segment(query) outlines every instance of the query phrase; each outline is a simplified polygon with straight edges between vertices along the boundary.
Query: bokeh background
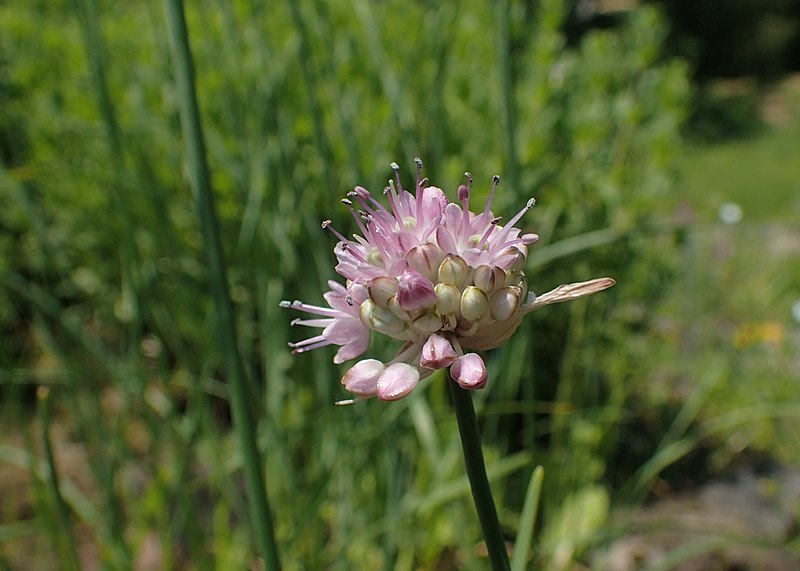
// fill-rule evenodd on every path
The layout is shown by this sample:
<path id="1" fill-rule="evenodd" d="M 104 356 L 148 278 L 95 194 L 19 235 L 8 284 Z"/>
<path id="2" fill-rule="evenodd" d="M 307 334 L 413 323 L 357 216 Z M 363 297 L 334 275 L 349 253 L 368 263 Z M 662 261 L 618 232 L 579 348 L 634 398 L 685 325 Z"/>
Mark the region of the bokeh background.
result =
<path id="1" fill-rule="evenodd" d="M 355 184 L 382 190 L 396 160 L 410 182 L 419 155 L 432 182 L 451 194 L 469 169 L 478 205 L 486 197 L 494 173 L 503 176 L 492 210 L 509 217 L 534 195 L 538 203 L 521 224 L 542 237 L 530 254 L 526 272 L 534 291 L 609 274 L 619 283 L 608 292 L 530 315 L 508 345 L 487 354 L 491 382 L 476 397 L 487 463 L 509 546 L 515 543 L 525 494 L 535 466 L 545 467 L 530 568 L 565 569 L 796 569 L 800 567 L 800 59 L 800 2 L 793 0 L 680 1 L 503 0 L 456 3 L 386 0 L 266 2 L 200 0 L 186 6 L 198 93 L 242 351 L 282 558 L 287 569 L 482 569 L 487 568 L 444 377 L 438 373 L 406 400 L 335 407 L 346 395 L 330 348 L 292 357 L 286 343 L 304 338 L 280 300 L 318 301 L 333 273 L 333 237 L 318 226 L 328 217 L 343 231 L 355 230 L 341 199 Z M 219 570 L 259 569 L 241 475 L 242 458 L 232 431 L 226 375 L 215 339 L 201 240 L 188 179 L 163 7 L 157 0 L 3 0 L 0 11 L 0 569 Z M 370 351 L 387 357 L 395 347 L 377 341 Z"/>

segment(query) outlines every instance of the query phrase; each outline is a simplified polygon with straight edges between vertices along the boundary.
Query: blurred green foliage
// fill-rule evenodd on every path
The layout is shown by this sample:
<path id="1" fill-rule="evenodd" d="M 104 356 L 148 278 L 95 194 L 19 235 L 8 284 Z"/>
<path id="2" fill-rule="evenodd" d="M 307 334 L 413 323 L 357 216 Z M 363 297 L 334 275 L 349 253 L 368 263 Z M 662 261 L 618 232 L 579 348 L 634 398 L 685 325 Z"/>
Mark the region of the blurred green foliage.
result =
<path id="1" fill-rule="evenodd" d="M 478 398 L 488 464 L 504 525 L 512 541 L 532 470 L 545 466 L 540 542 L 533 547 L 533 560 L 566 569 L 601 539 L 611 501 L 637 501 L 663 466 L 653 450 L 681 439 L 698 410 L 685 409 L 686 426 L 670 424 L 681 400 L 653 391 L 650 365 L 674 359 L 675 344 L 659 342 L 655 308 L 668 308 L 681 277 L 686 235 L 667 215 L 689 90 L 686 65 L 662 57 L 665 23 L 653 7 L 632 10 L 616 30 L 588 32 L 573 49 L 561 31 L 568 11 L 560 0 L 431 5 L 425 2 L 203 2 L 187 6 L 201 108 L 238 322 L 238 340 L 246 363 L 281 548 L 288 569 L 482 569 L 477 528 L 443 377 L 436 375 L 415 396 L 394 404 L 367 402 L 344 408 L 331 406 L 344 395 L 327 349 L 292 358 L 285 342 L 298 339 L 280 299 L 318 300 L 333 271 L 332 240 L 318 228 L 321 218 L 350 229 L 352 220 L 337 200 L 356 184 L 381 189 L 395 159 L 411 177 L 414 155 L 424 159 L 426 176 L 450 193 L 468 168 L 487 193 L 493 173 L 504 175 L 494 210 L 509 216 L 533 195 L 539 204 L 523 222 L 542 237 L 528 259 L 529 282 L 535 290 L 609 274 L 619 285 L 600 296 L 534 314 L 507 345 L 488 355 L 491 382 Z M 0 6 L 0 285 L 0 358 L 3 416 L 10 424 L 45 414 L 30 388 L 49 386 L 53 425 L 85 456 L 85 474 L 60 474 L 83 557 L 101 560 L 108 569 L 128 569 L 155 548 L 163 569 L 241 569 L 253 561 L 239 474 L 241 462 L 229 425 L 226 384 L 212 335 L 201 244 L 188 188 L 162 9 L 156 1 L 125 3 L 90 0 L 35 2 L 9 1 Z M 33 426 L 24 425 L 31 442 L 2 445 L 0 460 L 30 472 L 41 505 L 30 536 L 58 529 Z M 55 547 L 37 551 L 39 568 L 57 568 Z M 11 551 L 0 549 L 0 563 L 17 561 Z M 579 527 L 571 524 L 586 509 L 592 512 Z M 649 460 L 655 472 L 636 472 Z M 393 350 L 376 342 L 376 353 Z"/>

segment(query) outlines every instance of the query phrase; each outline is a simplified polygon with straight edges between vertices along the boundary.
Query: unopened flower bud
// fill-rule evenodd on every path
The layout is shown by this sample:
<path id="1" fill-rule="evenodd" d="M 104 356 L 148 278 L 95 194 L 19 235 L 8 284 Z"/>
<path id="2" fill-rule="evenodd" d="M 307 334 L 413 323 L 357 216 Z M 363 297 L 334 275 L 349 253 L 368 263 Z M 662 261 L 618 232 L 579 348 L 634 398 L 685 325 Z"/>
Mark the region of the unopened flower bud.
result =
<path id="1" fill-rule="evenodd" d="M 428 335 L 440 329 L 442 325 L 442 318 L 434 313 L 432 312 L 425 312 L 412 322 L 412 327 L 417 331 L 424 335 Z"/>
<path id="2" fill-rule="evenodd" d="M 384 276 L 372 279 L 367 286 L 370 299 L 378 306 L 382 308 L 388 308 L 388 303 L 390 298 L 397 293 L 398 287 L 398 283 L 396 279 Z"/>
<path id="3" fill-rule="evenodd" d="M 440 335 L 433 333 L 427 340 L 422 349 L 422 353 L 419 361 L 421 366 L 430 369 L 439 369 L 450 366 L 458 356 L 450 341 Z"/>
<path id="4" fill-rule="evenodd" d="M 477 321 L 483 317 L 489 307 L 489 301 L 487 295 L 480 288 L 473 286 L 467 286 L 463 291 L 460 302 L 460 307 L 461 313 L 466 320 L 473 322 Z"/>
<path id="5" fill-rule="evenodd" d="M 450 374 L 453 380 L 463 388 L 471 390 L 480 389 L 485 386 L 488 376 L 485 364 L 480 356 L 475 353 L 468 353 L 456 359 L 450 368 Z"/>
<path id="6" fill-rule="evenodd" d="M 498 321 L 504 321 L 510 318 L 517 310 L 520 304 L 522 293 L 520 288 L 515 286 L 510 286 L 502 288 L 493 294 L 490 299 L 490 309 L 492 317 Z"/>
<path id="7" fill-rule="evenodd" d="M 412 311 L 429 307 L 438 301 L 432 282 L 417 271 L 407 270 L 400 276 L 399 281 L 397 297 L 398 302 L 401 308 L 407 311 Z"/>
<path id="8" fill-rule="evenodd" d="M 395 316 L 404 321 L 409 321 L 411 318 L 411 314 L 407 311 L 401 308 L 397 299 L 397 295 L 393 295 L 388 301 L 387 307 Z"/>
<path id="9" fill-rule="evenodd" d="M 502 265 L 505 270 L 519 271 L 524 268 L 526 260 L 526 255 L 519 247 L 511 246 L 501 253 L 498 259 L 498 265 Z M 523 245 L 523 250 L 527 251 L 527 249 Z"/>
<path id="10" fill-rule="evenodd" d="M 406 363 L 394 363 L 385 368 L 378 380 L 376 390 L 378 398 L 382 400 L 397 400 L 409 394 L 416 386 L 419 381 L 420 374 L 418 369 Z"/>
<path id="11" fill-rule="evenodd" d="M 404 257 L 410 269 L 415 271 L 432 280 L 436 277 L 438 268 L 444 256 L 444 253 L 439 246 L 431 242 L 426 242 L 425 244 L 412 248 Z"/>
<path id="12" fill-rule="evenodd" d="M 452 284 L 460 289 L 464 284 L 468 275 L 469 269 L 466 263 L 460 256 L 452 255 L 447 255 L 438 268 L 438 281 Z"/>
<path id="13" fill-rule="evenodd" d="M 442 315 L 455 313 L 459 309 L 461 297 L 461 290 L 449 283 L 439 283 L 434 287 L 438 300 L 436 306 L 437 312 Z"/>
<path id="14" fill-rule="evenodd" d="M 500 268 L 484 264 L 477 267 L 474 272 L 473 281 L 474 285 L 482 290 L 489 295 L 496 287 L 502 286 L 505 280 L 505 272 Z"/>
<path id="15" fill-rule="evenodd" d="M 359 311 L 360 318 L 363 324 L 371 329 L 387 335 L 396 335 L 402 332 L 406 326 L 405 322 L 396 316 L 391 311 L 378 307 L 372 300 L 368 299 L 361 304 Z"/>
<path id="16" fill-rule="evenodd" d="M 365 359 L 357 363 L 346 372 L 341 381 L 347 390 L 359 396 L 367 397 L 376 395 L 378 379 L 386 367 L 381 362 L 375 359 Z"/>

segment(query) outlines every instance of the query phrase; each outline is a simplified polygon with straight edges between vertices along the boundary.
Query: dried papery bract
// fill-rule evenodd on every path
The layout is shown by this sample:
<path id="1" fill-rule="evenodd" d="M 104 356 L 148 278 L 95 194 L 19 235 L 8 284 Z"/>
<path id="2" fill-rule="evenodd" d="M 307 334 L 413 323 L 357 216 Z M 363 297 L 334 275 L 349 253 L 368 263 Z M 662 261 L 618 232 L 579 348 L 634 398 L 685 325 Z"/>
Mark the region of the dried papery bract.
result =
<path id="1" fill-rule="evenodd" d="M 322 225 L 340 240 L 334 248 L 337 272 L 345 279 L 345 284 L 329 281 L 330 291 L 324 295 L 327 307 L 286 301 L 281 306 L 313 314 L 315 318 L 294 320 L 293 324 L 321 328 L 320 334 L 290 345 L 296 354 L 332 344 L 340 347 L 333 360 L 337 364 L 363 355 L 374 332 L 403 342 L 395 357 L 387 363 L 372 358 L 359 361 L 343 376 L 342 383 L 357 399 L 375 396 L 382 400 L 396 400 L 409 394 L 420 382 L 438 369 L 449 368 L 452 379 L 465 389 L 482 389 L 489 378 L 484 361 L 476 352 L 499 347 L 515 332 L 525 315 L 544 305 L 575 299 L 603 290 L 615 284 L 611 277 L 563 285 L 539 296 L 529 290 L 524 270 L 528 247 L 538 240 L 537 234 L 523 233 L 515 225 L 534 204 L 533 198 L 505 224 L 491 212 L 491 202 L 500 179 L 495 175 L 487 203 L 481 212 L 470 211 L 471 174 L 465 173 L 466 183 L 457 187 L 457 202 L 450 202 L 443 190 L 421 178 L 422 162 L 416 158 L 417 176 L 413 193 L 403 187 L 396 162 L 391 165 L 394 175 L 384 190 L 385 202 L 374 197 L 367 189 L 357 186 L 342 201 L 351 213 L 360 232 L 349 239 L 325 220 Z"/>

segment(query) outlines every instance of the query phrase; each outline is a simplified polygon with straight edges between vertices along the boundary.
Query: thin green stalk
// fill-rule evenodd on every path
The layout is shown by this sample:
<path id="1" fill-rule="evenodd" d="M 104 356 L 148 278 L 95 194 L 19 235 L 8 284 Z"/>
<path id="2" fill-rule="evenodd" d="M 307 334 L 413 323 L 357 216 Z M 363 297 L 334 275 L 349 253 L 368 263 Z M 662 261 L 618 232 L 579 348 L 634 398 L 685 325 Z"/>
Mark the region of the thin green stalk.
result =
<path id="1" fill-rule="evenodd" d="M 75 540 L 70 512 L 64 500 L 59 483 L 59 478 L 51 440 L 49 436 L 50 412 L 49 389 L 45 387 L 40 387 L 37 393 L 38 400 L 40 405 L 40 413 L 39 417 L 45 458 L 47 468 L 46 477 L 55 507 L 56 515 L 60 529 L 58 537 L 61 553 L 61 562 L 64 568 L 78 571 L 81 567 Z"/>
<path id="2" fill-rule="evenodd" d="M 106 51 L 97 4 L 97 0 L 73 0 L 79 19 L 82 38 L 89 68 L 92 86 L 105 129 L 114 176 L 114 186 L 110 191 L 111 204 L 117 215 L 121 228 L 117 236 L 120 246 L 120 258 L 122 286 L 122 296 L 128 294 L 134 307 L 129 326 L 129 351 L 134 354 L 139 346 L 142 316 L 139 268 L 139 255 L 134 236 L 131 206 L 120 183 L 126 178 L 125 154 L 122 131 L 108 84 Z"/>
<path id="3" fill-rule="evenodd" d="M 493 571 L 510 571 L 508 555 L 486 472 L 477 422 L 471 394 L 454 382 L 449 383 L 463 449 L 467 473 L 491 564 Z"/>
<path id="4" fill-rule="evenodd" d="M 537 466 L 534 470 L 530 480 L 521 514 L 519 527 L 511 563 L 512 571 L 523 571 L 526 569 L 527 561 L 531 546 L 538 510 L 544 474 L 544 470 L 541 466 Z"/>
<path id="5" fill-rule="evenodd" d="M 506 152 L 510 187 L 516 189 L 520 188 L 519 181 L 519 162 L 517 158 L 516 141 L 516 126 L 515 107 L 513 91 L 512 70 L 510 53 L 511 45 L 509 34 L 508 4 L 507 0 L 499 0 L 495 4 L 497 24 L 496 45 L 497 65 L 501 75 L 501 80 L 504 129 L 506 136 Z"/>
<path id="6" fill-rule="evenodd" d="M 190 177 L 198 214 L 208 269 L 209 286 L 216 315 L 217 340 L 222 353 L 228 378 L 233 419 L 243 457 L 245 481 L 248 493 L 251 521 L 267 570 L 279 570 L 280 565 L 259 451 L 257 447 L 255 424 L 249 409 L 244 369 L 236 342 L 236 332 L 214 200 L 206 159 L 205 146 L 194 84 L 194 71 L 182 0 L 164 0 L 175 77 L 178 91 L 178 101 L 182 128 L 185 140 Z"/>

